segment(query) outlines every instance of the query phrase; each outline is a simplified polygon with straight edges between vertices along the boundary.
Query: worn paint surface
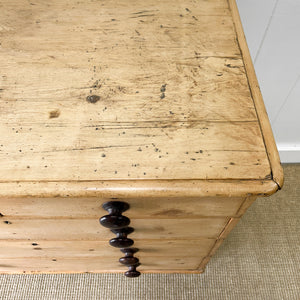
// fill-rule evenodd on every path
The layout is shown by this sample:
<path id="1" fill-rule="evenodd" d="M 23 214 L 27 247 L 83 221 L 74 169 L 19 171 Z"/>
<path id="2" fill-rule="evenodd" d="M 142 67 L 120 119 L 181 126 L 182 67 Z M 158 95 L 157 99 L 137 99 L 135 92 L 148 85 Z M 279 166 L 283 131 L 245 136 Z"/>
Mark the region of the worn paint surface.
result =
<path id="1" fill-rule="evenodd" d="M 124 1 L 40 1 L 2 0 L 0 6 L 0 62 L 1 66 L 0 87 L 1 140 L 0 147 L 0 181 L 30 181 L 146 179 L 270 179 L 271 170 L 249 86 L 230 10 L 226 0 L 202 1 Z"/>

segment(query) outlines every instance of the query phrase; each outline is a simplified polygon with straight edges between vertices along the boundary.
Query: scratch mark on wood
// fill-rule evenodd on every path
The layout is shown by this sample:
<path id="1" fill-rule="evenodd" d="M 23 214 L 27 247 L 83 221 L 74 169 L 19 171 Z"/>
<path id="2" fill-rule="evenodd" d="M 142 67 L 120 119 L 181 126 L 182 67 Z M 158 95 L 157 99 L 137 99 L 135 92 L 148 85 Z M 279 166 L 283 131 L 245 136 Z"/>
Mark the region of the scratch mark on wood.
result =
<path id="1" fill-rule="evenodd" d="M 37 153 L 51 153 L 55 151 L 56 152 L 76 151 L 96 150 L 102 149 L 117 148 L 121 148 L 143 146 L 148 145 L 146 144 L 142 144 L 144 145 L 138 144 L 139 145 L 130 144 L 128 145 L 115 145 L 107 146 L 93 147 L 81 148 L 63 149 L 57 149 L 50 151 L 41 151 Z"/>
<path id="2" fill-rule="evenodd" d="M 156 12 L 159 10 L 144 10 L 137 12 L 131 14 L 135 15 L 147 13 L 152 12 Z"/>
<path id="3" fill-rule="evenodd" d="M 155 16 L 155 14 L 147 14 L 149 15 L 145 14 L 143 15 L 133 16 L 129 18 L 135 18 L 146 17 Z"/>
<path id="4" fill-rule="evenodd" d="M 241 66 L 237 66 L 230 64 L 226 64 L 226 67 L 231 68 L 241 68 Z"/>

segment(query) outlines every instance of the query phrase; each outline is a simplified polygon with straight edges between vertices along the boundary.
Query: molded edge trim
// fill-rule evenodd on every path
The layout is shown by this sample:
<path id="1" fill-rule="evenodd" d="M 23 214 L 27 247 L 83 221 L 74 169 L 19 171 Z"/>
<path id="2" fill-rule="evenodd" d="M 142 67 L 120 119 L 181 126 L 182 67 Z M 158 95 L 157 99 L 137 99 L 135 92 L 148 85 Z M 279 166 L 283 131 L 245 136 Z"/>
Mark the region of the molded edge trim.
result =
<path id="1" fill-rule="evenodd" d="M 50 182 L 41 181 L 31 182 L 0 182 L 0 198 L 39 197 L 94 197 L 111 199 L 112 198 L 134 198 L 147 197 L 151 198 L 162 197 L 213 197 L 246 197 L 255 195 L 258 196 L 267 196 L 272 194 L 278 190 L 278 185 L 272 180 L 158 180 L 117 180 L 113 181 L 70 181 L 66 182 L 62 181 Z"/>
<path id="2" fill-rule="evenodd" d="M 229 6 L 232 13 L 233 20 L 235 27 L 238 41 L 244 62 L 249 84 L 259 121 L 264 141 L 270 164 L 272 172 L 272 178 L 277 185 L 279 190 L 282 188 L 284 180 L 283 174 L 283 170 L 280 163 L 280 158 L 277 149 L 271 126 L 268 117 L 259 86 L 255 71 L 245 37 L 240 17 L 237 6 L 235 0 L 228 0 Z"/>

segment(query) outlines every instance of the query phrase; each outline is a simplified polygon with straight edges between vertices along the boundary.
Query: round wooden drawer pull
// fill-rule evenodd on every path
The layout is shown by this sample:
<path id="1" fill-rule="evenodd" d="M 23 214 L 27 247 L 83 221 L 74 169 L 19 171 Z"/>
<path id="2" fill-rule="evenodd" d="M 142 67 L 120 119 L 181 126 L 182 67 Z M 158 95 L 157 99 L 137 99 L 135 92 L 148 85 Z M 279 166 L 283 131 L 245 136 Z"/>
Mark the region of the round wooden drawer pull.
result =
<path id="1" fill-rule="evenodd" d="M 106 215 L 100 218 L 100 224 L 105 227 L 112 229 L 124 228 L 130 224 L 130 219 L 127 217 L 122 215 L 122 213 L 129 209 L 129 204 L 119 201 L 112 201 L 104 203 L 102 207 L 107 211 L 108 211 L 109 215 Z"/>
<path id="2" fill-rule="evenodd" d="M 130 223 L 130 219 L 122 215 L 122 213 L 129 209 L 129 204 L 124 202 L 118 201 L 111 201 L 103 204 L 102 206 L 109 214 L 104 216 L 100 218 L 100 224 L 105 227 L 110 228 L 112 232 L 116 234 L 116 237 L 111 239 L 109 242 L 109 244 L 114 247 L 121 248 L 123 249 L 119 249 L 126 255 L 118 260 L 118 261 L 128 267 L 128 271 L 124 273 L 126 277 L 138 277 L 141 273 L 135 269 L 140 265 L 139 259 L 133 256 L 138 250 L 137 248 L 128 248 L 134 244 L 133 240 L 127 237 L 127 236 L 135 230 L 131 227 L 127 227 Z"/>
<path id="3" fill-rule="evenodd" d="M 119 249 L 126 255 L 118 260 L 123 264 L 125 265 L 129 268 L 127 272 L 125 272 L 125 276 L 128 277 L 137 277 L 141 275 L 141 273 L 135 269 L 140 265 L 139 260 L 139 259 L 133 256 L 139 249 L 135 248 L 127 248 L 123 249 Z"/>
<path id="4" fill-rule="evenodd" d="M 111 239 L 109 242 L 110 245 L 114 247 L 121 248 L 129 247 L 133 245 L 134 241 L 131 239 L 127 238 L 127 235 L 133 232 L 135 230 L 131 227 L 124 227 L 126 228 L 116 229 L 111 229 L 111 231 L 117 235 L 116 238 Z"/>

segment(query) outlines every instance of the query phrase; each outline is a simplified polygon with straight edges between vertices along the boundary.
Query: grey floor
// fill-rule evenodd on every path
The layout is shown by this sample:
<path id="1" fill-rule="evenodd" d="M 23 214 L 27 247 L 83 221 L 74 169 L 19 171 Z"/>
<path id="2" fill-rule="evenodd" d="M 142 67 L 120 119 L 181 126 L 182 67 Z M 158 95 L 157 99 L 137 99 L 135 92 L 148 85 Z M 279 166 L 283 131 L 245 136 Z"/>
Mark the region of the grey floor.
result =
<path id="1" fill-rule="evenodd" d="M 289 300 L 300 300 L 300 164 L 284 165 L 285 183 L 283 190 L 268 198 L 260 198 L 253 204 L 208 265 L 205 273 L 200 275 L 167 274 L 153 274 L 143 275 L 137 279 L 126 279 L 122 275 L 106 274 L 86 274 L 80 275 L 72 274 L 50 275 L 0 275 L 0 299 L 103 299 L 107 300 L 132 299 L 170 299 L 174 300 L 197 299 L 218 299 L 222 300 L 231 299 L 235 300 L 246 299 L 257 300 L 261 299 L 274 300 L 284 299 Z"/>

